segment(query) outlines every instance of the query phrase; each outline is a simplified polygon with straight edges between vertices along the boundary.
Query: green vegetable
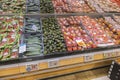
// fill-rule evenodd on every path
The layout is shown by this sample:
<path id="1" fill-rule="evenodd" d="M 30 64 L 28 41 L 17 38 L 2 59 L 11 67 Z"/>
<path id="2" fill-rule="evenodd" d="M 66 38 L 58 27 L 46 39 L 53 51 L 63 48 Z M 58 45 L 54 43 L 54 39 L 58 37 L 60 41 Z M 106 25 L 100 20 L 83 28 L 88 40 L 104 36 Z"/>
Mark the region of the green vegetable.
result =
<path id="1" fill-rule="evenodd" d="M 44 54 L 47 54 L 57 52 L 61 52 L 66 51 L 66 46 L 65 45 L 63 36 L 61 31 L 60 26 L 57 25 L 57 22 L 55 18 L 46 18 L 42 19 L 42 21 L 43 25 L 42 23 L 43 27 L 44 39 Z"/>

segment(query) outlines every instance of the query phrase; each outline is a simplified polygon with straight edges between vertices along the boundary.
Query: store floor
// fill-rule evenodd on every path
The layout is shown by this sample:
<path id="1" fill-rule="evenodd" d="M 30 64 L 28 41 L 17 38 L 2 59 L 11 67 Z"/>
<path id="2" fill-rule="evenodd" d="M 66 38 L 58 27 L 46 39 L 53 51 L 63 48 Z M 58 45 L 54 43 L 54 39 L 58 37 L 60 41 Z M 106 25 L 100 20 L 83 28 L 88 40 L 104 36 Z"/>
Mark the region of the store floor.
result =
<path id="1" fill-rule="evenodd" d="M 62 76 L 49 79 L 44 79 L 47 80 L 110 80 L 105 76 L 107 76 L 109 68 L 110 67 L 104 67 L 106 68 L 102 68 L 93 70 L 91 70 L 83 72 L 76 73 Z"/>

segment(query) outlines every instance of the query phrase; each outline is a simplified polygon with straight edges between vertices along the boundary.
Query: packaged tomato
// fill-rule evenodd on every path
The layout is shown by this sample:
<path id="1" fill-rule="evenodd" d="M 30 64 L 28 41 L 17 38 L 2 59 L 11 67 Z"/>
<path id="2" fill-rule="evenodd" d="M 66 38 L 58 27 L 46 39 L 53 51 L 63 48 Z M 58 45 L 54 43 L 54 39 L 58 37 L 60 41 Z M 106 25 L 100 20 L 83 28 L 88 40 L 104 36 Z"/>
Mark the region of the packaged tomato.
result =
<path id="1" fill-rule="evenodd" d="M 73 52 L 72 48 L 73 47 L 67 47 L 67 50 L 71 52 L 72 50 Z"/>
<path id="2" fill-rule="evenodd" d="M 11 49 L 11 57 L 9 58 L 15 59 L 13 58 L 18 58 L 18 52 L 19 54 L 18 50 L 18 46 L 16 45 L 14 45 Z"/>
<path id="3" fill-rule="evenodd" d="M 6 48 L 4 49 L 2 55 L 3 53 L 3 57 L 2 60 L 5 60 L 10 57 L 11 53 L 10 55 L 10 49 L 8 48 Z"/>

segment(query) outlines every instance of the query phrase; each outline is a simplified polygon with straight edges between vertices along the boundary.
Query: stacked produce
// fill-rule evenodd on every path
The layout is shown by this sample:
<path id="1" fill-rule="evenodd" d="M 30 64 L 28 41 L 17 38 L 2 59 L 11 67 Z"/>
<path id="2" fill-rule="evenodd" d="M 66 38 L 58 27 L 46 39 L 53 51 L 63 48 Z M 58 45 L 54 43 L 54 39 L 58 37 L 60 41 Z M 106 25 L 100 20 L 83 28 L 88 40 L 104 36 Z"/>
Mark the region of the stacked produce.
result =
<path id="1" fill-rule="evenodd" d="M 40 17 L 35 18 L 37 17 L 26 17 L 25 20 L 25 24 L 24 31 L 25 29 L 24 40 L 25 42 L 27 47 L 26 50 L 27 50 L 24 55 L 27 56 L 41 55 L 43 52 L 43 41 L 42 32 L 40 20 Z"/>
<path id="2" fill-rule="evenodd" d="M 18 56 L 18 49 L 19 43 L 20 33 L 21 31 L 20 30 L 23 26 L 23 17 L 0 17 L 0 60 L 7 60 L 15 58 L 19 57 Z"/>
<path id="3" fill-rule="evenodd" d="M 39 0 L 27 0 L 27 13 L 40 13 L 40 4 Z"/>
<path id="4" fill-rule="evenodd" d="M 116 3 L 120 6 L 120 0 L 110 0 L 111 2 Z"/>
<path id="5" fill-rule="evenodd" d="M 12 13 L 17 13 L 21 14 L 25 12 L 25 2 L 27 1 L 23 0 L 0 0 L 0 14 L 2 14 L 9 13 L 7 14 Z"/>
<path id="6" fill-rule="evenodd" d="M 66 40 L 67 50 L 69 51 L 82 50 L 90 48 L 95 48 L 96 46 L 91 39 L 87 34 L 86 31 L 81 28 L 83 26 L 80 25 L 80 21 L 81 17 L 79 16 L 69 16 L 71 17 L 63 18 L 58 18 L 58 21 L 61 26 L 63 34 L 64 34 L 65 42 Z"/>
<path id="7" fill-rule="evenodd" d="M 90 12 L 94 12 L 94 10 L 83 0 L 52 0 L 53 5 L 55 9 L 55 12 L 60 13 L 70 13 L 79 12 L 83 12 L 87 13 Z"/>
<path id="8" fill-rule="evenodd" d="M 42 36 L 39 34 L 32 35 L 28 34 L 30 35 L 25 35 L 25 42 L 27 46 L 26 49 L 27 50 L 24 55 L 27 56 L 41 55 L 42 55 L 43 51 L 43 49 Z"/>
<path id="9" fill-rule="evenodd" d="M 40 0 L 40 12 L 43 13 L 54 13 L 54 8 L 52 4 L 51 0 Z"/>
<path id="10" fill-rule="evenodd" d="M 81 22 L 84 27 L 87 31 L 89 35 L 90 35 L 92 39 L 98 47 L 99 47 L 103 46 L 101 47 L 106 46 L 114 45 L 115 43 L 114 39 L 112 39 L 110 35 L 106 33 L 106 32 L 103 25 L 98 23 L 97 20 L 98 19 L 94 19 L 87 16 L 83 16 L 82 18 L 81 16 Z"/>
<path id="11" fill-rule="evenodd" d="M 120 12 L 120 6 L 116 3 L 114 3 L 110 0 L 93 0 L 94 2 L 96 4 L 100 6 L 101 9 L 102 7 L 103 11 L 108 12 Z M 92 0 L 91 0 L 91 1 L 92 1 Z"/>
<path id="12" fill-rule="evenodd" d="M 66 47 L 64 43 L 64 38 L 61 31 L 60 27 L 57 23 L 57 20 L 54 18 L 49 17 L 51 18 L 46 18 L 42 19 L 43 30 L 44 38 L 44 54 L 53 53 L 58 52 L 62 52 L 66 51 Z"/>
<path id="13" fill-rule="evenodd" d="M 110 17 L 105 17 L 106 22 L 108 26 L 112 33 L 113 31 L 114 35 L 113 37 L 117 40 L 118 44 L 120 44 L 120 39 L 119 41 L 120 37 L 120 24 L 118 23 Z"/>
<path id="14" fill-rule="evenodd" d="M 111 24 L 107 22 L 104 18 L 100 18 L 98 19 L 97 20 L 98 24 L 101 24 L 102 25 L 104 30 L 107 34 L 108 35 L 112 38 L 116 45 L 120 44 L 120 40 L 118 39 L 118 35 L 112 31 L 111 30 L 110 25 L 111 27 Z M 112 25 L 112 27 L 113 27 L 113 26 Z"/>
<path id="15" fill-rule="evenodd" d="M 37 32 L 41 33 L 40 20 L 40 18 L 31 18 L 29 17 L 25 19 L 25 26 L 24 30 L 25 28 L 25 33 L 33 33 Z"/>
<path id="16" fill-rule="evenodd" d="M 88 4 L 90 6 L 98 12 L 100 13 L 104 13 L 103 9 L 101 9 L 99 5 L 94 2 L 96 1 L 92 0 L 86 0 L 86 1 Z"/>

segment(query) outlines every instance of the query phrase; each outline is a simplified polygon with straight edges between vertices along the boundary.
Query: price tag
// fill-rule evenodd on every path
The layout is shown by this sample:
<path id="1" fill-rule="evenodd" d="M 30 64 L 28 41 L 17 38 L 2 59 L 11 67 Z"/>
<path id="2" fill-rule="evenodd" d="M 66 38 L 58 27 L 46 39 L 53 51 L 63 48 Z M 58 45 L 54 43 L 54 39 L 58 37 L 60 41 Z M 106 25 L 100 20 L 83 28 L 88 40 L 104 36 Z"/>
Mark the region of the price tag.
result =
<path id="1" fill-rule="evenodd" d="M 113 54 L 111 53 L 104 53 L 104 58 L 111 58 Z"/>
<path id="2" fill-rule="evenodd" d="M 26 52 L 26 44 L 20 44 L 19 49 L 19 53 L 23 53 Z"/>
<path id="3" fill-rule="evenodd" d="M 26 70 L 27 72 L 39 70 L 38 64 L 30 64 L 26 65 Z"/>
<path id="4" fill-rule="evenodd" d="M 76 41 L 79 46 L 83 46 L 86 47 L 86 46 L 83 40 L 81 39 L 80 39 L 76 40 Z"/>
<path id="5" fill-rule="evenodd" d="M 58 67 L 59 65 L 59 60 L 57 59 L 53 59 L 55 60 L 48 61 L 48 66 L 49 68 Z"/>
<path id="6" fill-rule="evenodd" d="M 83 1 L 85 0 L 83 0 L 78 1 L 82 4 L 86 3 Z"/>
<path id="7" fill-rule="evenodd" d="M 120 52 L 118 52 L 120 51 L 116 52 L 116 56 L 120 56 Z"/>
<path id="8" fill-rule="evenodd" d="M 84 61 L 86 62 L 95 60 L 94 59 L 94 55 L 92 54 L 93 55 L 88 55 L 84 56 Z"/>

